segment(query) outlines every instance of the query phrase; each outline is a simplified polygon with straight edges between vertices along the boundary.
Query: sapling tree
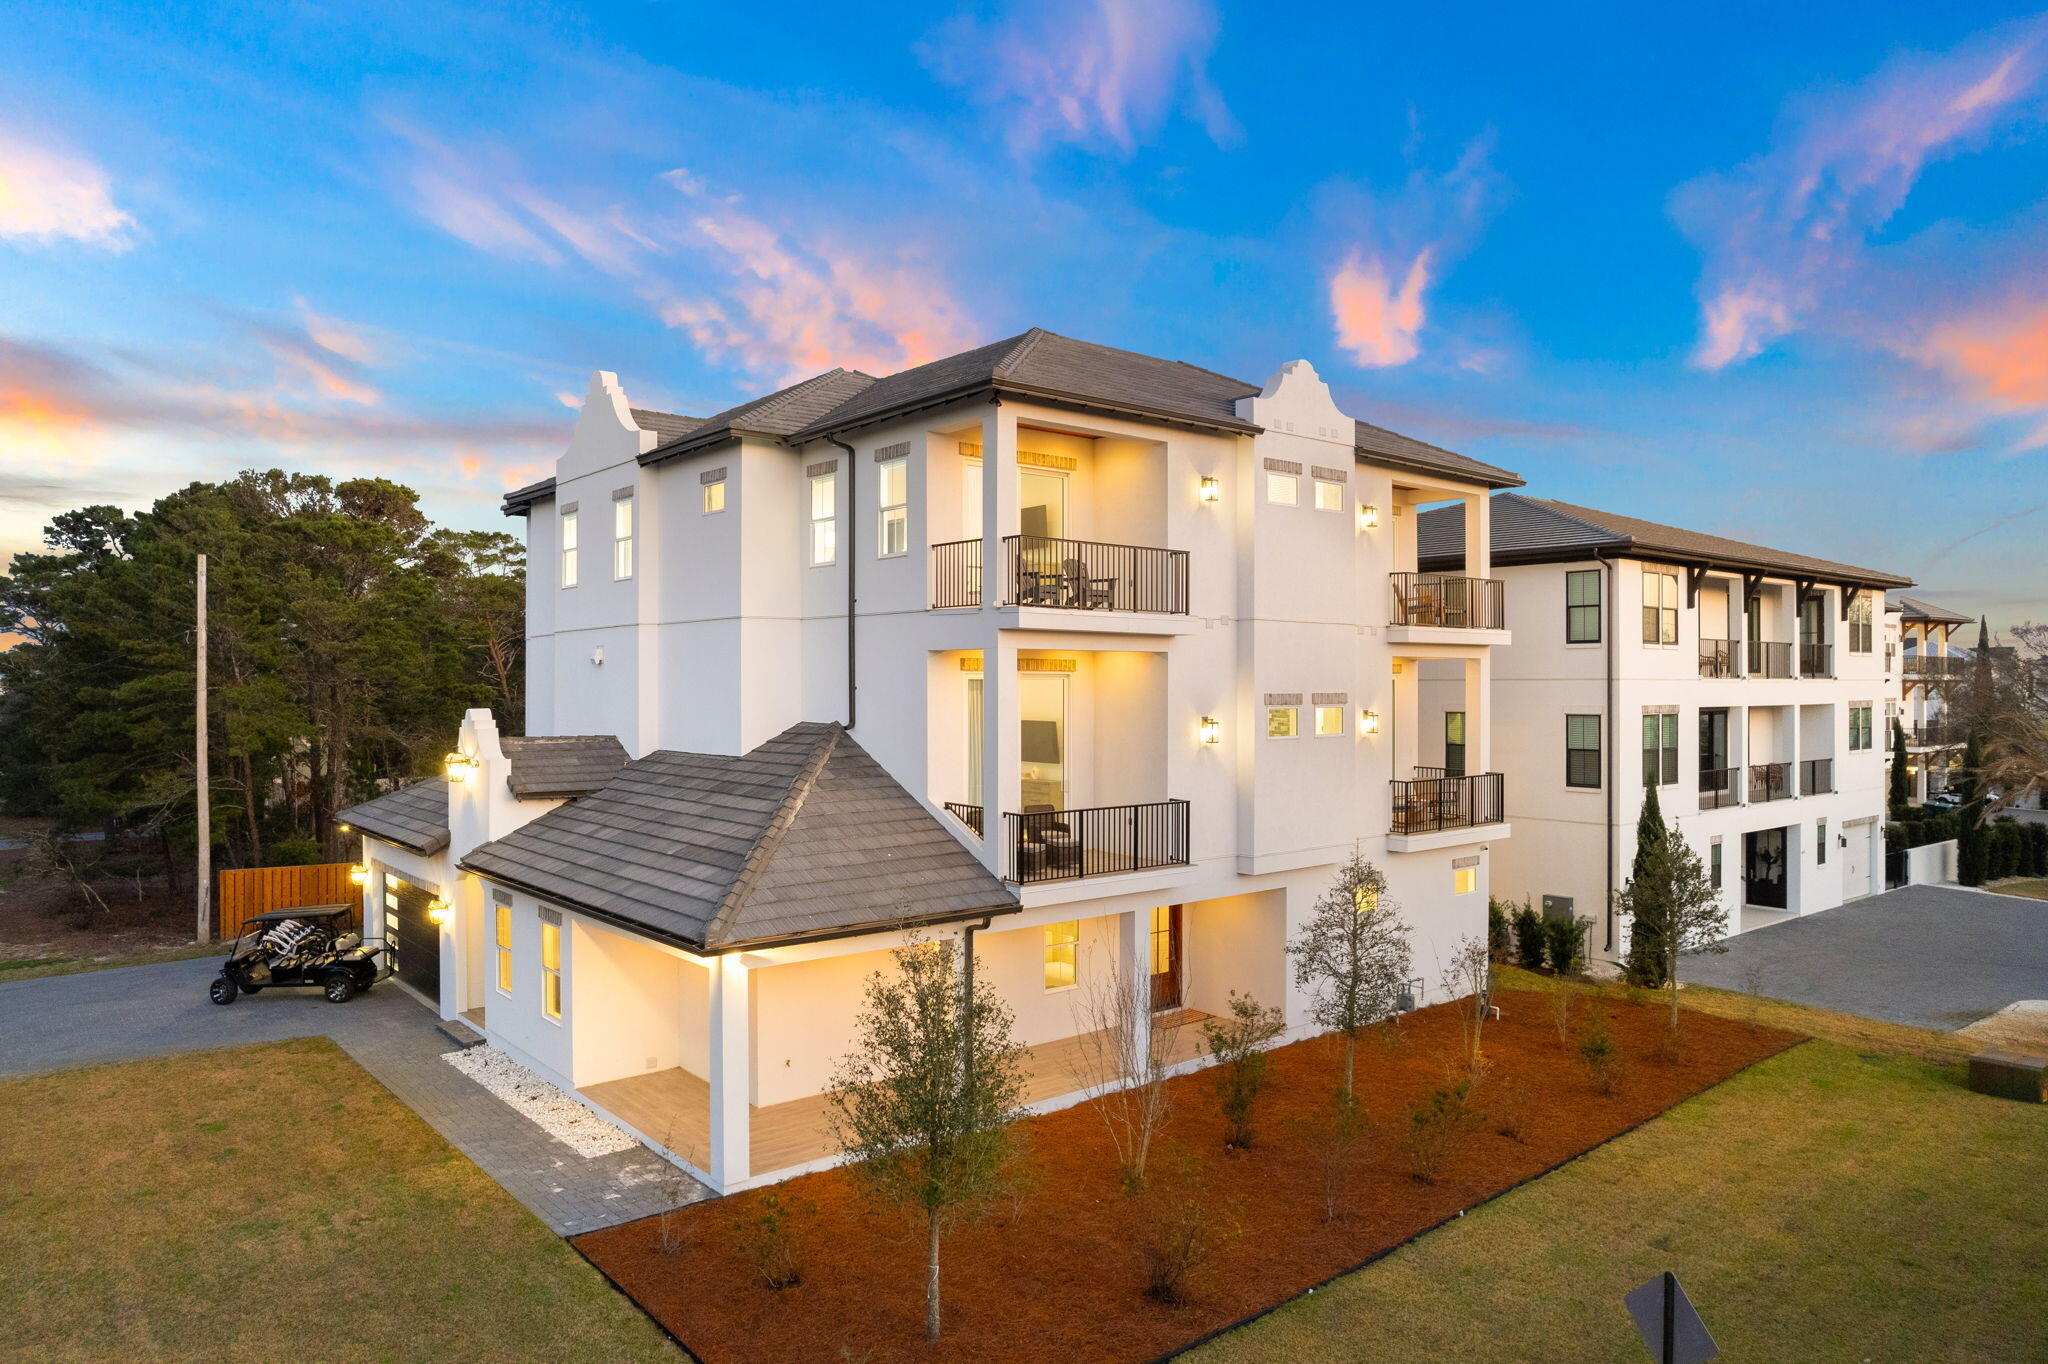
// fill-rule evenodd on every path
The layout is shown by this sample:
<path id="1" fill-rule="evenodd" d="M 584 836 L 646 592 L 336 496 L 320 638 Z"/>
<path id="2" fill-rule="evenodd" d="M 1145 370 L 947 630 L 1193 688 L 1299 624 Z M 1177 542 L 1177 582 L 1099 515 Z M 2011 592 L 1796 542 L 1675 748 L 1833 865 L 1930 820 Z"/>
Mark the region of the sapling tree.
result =
<path id="1" fill-rule="evenodd" d="M 1149 1153 L 1170 1109 L 1169 1068 L 1187 1013 L 1179 1010 L 1155 1024 L 1142 981 L 1125 969 L 1092 975 L 1079 992 L 1074 1011 L 1081 1041 L 1083 1075 L 1090 1087 L 1103 1091 L 1092 1105 L 1108 1129 L 1125 1193 L 1136 1193 L 1144 1184 Z"/>
<path id="2" fill-rule="evenodd" d="M 1202 1022 L 1203 1036 L 1216 1062 L 1216 1088 L 1218 1103 L 1225 1121 L 1225 1146 L 1241 1149 L 1250 1147 L 1254 1141 L 1253 1116 L 1255 1105 L 1272 1065 L 1265 1047 L 1286 1029 L 1281 1009 L 1260 1005 L 1252 995 L 1232 991 L 1229 996 L 1229 1014 Z"/>
<path id="3" fill-rule="evenodd" d="M 1012 1042 L 1010 1010 L 986 991 L 974 991 L 954 943 L 914 938 L 893 953 L 894 973 L 875 972 L 867 982 L 864 1007 L 856 1022 L 854 1048 L 840 1063 L 828 1095 L 832 1133 L 855 1163 L 851 1173 L 871 1196 L 922 1217 L 927 1242 L 926 1339 L 936 1341 L 940 1332 L 940 1248 L 948 1224 L 987 1208 L 1014 1176 L 1012 1123 L 1022 1116 L 1021 1049 Z"/>
<path id="4" fill-rule="evenodd" d="M 1485 941 L 1476 937 L 1468 937 L 1457 943 L 1443 977 L 1454 993 L 1463 1000 L 1463 1035 L 1468 1069 L 1476 1075 L 1482 1064 L 1482 1037 L 1490 1006 L 1493 966 Z"/>
<path id="5" fill-rule="evenodd" d="M 1685 952 L 1726 952 L 1727 912 L 1703 862 L 1684 837 L 1668 837 L 1639 858 L 1636 874 L 1617 897 L 1617 909 L 1634 917 L 1636 934 L 1648 927 L 1662 951 L 1662 960 L 1656 964 L 1669 997 L 1670 1025 L 1674 1036 L 1678 1028 L 1679 960 Z"/>
<path id="6" fill-rule="evenodd" d="M 1294 961 L 1295 983 L 1308 993 L 1308 1015 L 1319 1026 L 1342 1035 L 1344 1043 L 1343 1095 L 1354 1093 L 1356 1042 L 1365 1029 L 1392 1015 L 1410 977 L 1411 953 L 1408 928 L 1402 920 L 1398 904 L 1387 895 L 1384 876 L 1355 850 L 1315 905 L 1288 951 Z"/>

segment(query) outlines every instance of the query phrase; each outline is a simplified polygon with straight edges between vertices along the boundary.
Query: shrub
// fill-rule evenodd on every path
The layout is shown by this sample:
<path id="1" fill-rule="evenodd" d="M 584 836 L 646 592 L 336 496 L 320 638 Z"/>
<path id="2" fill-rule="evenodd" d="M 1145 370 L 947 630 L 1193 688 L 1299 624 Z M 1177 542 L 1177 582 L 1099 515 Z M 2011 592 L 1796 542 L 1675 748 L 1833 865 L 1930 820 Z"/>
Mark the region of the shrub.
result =
<path id="1" fill-rule="evenodd" d="M 1186 1302 L 1192 1277 L 1218 1250 L 1242 1232 L 1234 1207 L 1219 1204 L 1206 1187 L 1201 1170 L 1184 1151 L 1175 1151 L 1164 1164 L 1166 1168 L 1150 1182 L 1141 1197 L 1140 1247 L 1147 1297 L 1171 1306 Z"/>
<path id="2" fill-rule="evenodd" d="M 319 840 L 307 835 L 293 835 L 274 840 L 266 848 L 265 863 L 275 866 L 293 866 L 318 864 L 327 860 Z"/>
<path id="3" fill-rule="evenodd" d="M 817 1214 L 817 1204 L 804 1200 L 786 1200 L 773 1189 L 760 1196 L 751 1211 L 733 1218 L 732 1229 L 739 1251 L 752 1267 L 756 1281 L 769 1290 L 778 1290 L 802 1284 L 801 1239 L 793 1225 L 799 1218 L 807 1222 Z"/>
<path id="4" fill-rule="evenodd" d="M 1229 997 L 1230 1016 L 1205 1021 L 1202 1026 L 1205 1039 L 1216 1062 L 1216 1088 L 1218 1104 L 1225 1120 L 1225 1143 L 1228 1148 L 1249 1148 L 1254 1140 L 1252 1121 L 1255 1105 L 1272 1063 L 1263 1046 L 1285 1030 L 1281 1010 L 1262 1006 L 1249 994 L 1240 995 L 1233 990 Z"/>
<path id="5" fill-rule="evenodd" d="M 1580 1038 L 1579 1052 L 1597 1092 L 1607 1096 L 1618 1092 L 1621 1076 L 1621 1062 L 1620 1053 L 1604 1012 L 1595 1010 Z"/>
<path id="6" fill-rule="evenodd" d="M 1552 1018 L 1561 1048 L 1569 1050 L 1571 1042 L 1575 995 L 1570 989 L 1559 988 L 1552 992 L 1549 1000 Z"/>
<path id="7" fill-rule="evenodd" d="M 1487 1115 L 1496 1134 L 1518 1142 L 1523 1140 L 1530 1104 L 1527 1089 L 1517 1082 L 1505 1082 L 1495 1088 L 1494 1096 L 1487 1106 Z"/>
<path id="8" fill-rule="evenodd" d="M 1341 1219 L 1344 1196 L 1356 1158 L 1356 1149 L 1369 1124 L 1368 1116 L 1352 1091 L 1339 1087 L 1333 1094 L 1329 1110 L 1313 1134 L 1313 1143 L 1321 1160 L 1324 1192 L 1323 1222 L 1331 1223 Z"/>
<path id="9" fill-rule="evenodd" d="M 1520 966 L 1531 971 L 1542 970 L 1547 954 L 1547 940 L 1543 922 L 1530 904 L 1526 902 L 1512 915 L 1517 959 Z"/>
<path id="10" fill-rule="evenodd" d="M 1570 918 L 1548 920 L 1544 925 L 1548 960 L 1551 968 L 1558 976 L 1570 976 L 1578 974 L 1583 966 L 1583 951 L 1589 920 Z"/>
<path id="11" fill-rule="evenodd" d="M 1512 954 L 1512 930 L 1508 903 L 1489 895 L 1488 906 L 1488 951 L 1490 959 L 1497 963 L 1507 963 Z"/>
<path id="12" fill-rule="evenodd" d="M 1454 1143 L 1470 1120 L 1469 1083 L 1460 1082 L 1437 1087 L 1412 1109 L 1408 1138 L 1408 1151 L 1413 1177 L 1422 1183 L 1433 1184 Z"/>
<path id="13" fill-rule="evenodd" d="M 2026 858 L 2026 874 L 2036 877 L 2048 876 L 2048 823 L 2031 822 L 2024 826 L 2027 853 Z"/>
<path id="14" fill-rule="evenodd" d="M 1990 875 L 1993 879 L 2011 878 L 2023 874 L 2027 854 L 2025 834 L 2016 819 L 2008 815 L 1998 819 L 1989 829 L 1988 852 Z"/>

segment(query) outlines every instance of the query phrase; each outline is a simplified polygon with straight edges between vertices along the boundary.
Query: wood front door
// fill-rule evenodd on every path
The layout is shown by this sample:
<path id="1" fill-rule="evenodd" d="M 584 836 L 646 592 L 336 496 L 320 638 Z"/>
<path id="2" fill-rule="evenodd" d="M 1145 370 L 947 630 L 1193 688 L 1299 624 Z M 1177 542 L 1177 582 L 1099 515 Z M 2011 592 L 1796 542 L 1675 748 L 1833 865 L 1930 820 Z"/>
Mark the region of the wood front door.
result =
<path id="1" fill-rule="evenodd" d="M 1155 1011 L 1180 1008 L 1182 1003 L 1182 905 L 1176 904 L 1151 910 L 1150 940 L 1151 986 L 1151 1008 Z"/>

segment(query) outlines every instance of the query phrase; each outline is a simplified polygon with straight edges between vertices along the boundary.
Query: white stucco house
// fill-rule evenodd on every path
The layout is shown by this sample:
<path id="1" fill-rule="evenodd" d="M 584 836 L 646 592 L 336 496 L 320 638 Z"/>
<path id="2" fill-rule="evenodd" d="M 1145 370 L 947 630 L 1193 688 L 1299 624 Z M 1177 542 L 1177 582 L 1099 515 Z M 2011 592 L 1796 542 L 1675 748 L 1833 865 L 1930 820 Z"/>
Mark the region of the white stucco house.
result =
<path id="1" fill-rule="evenodd" d="M 1957 629 L 1974 623 L 1972 617 L 1898 593 L 1890 604 L 1897 615 L 1902 653 L 1900 660 L 1899 719 L 1907 738 L 1911 799 L 1918 804 L 1947 790 L 1952 766 L 1959 763 L 1967 735 L 1948 713 L 1948 689 L 1962 677 L 1967 661 L 1952 650 L 1952 637 Z"/>
<path id="2" fill-rule="evenodd" d="M 379 797 L 342 816 L 362 836 L 370 926 L 393 926 L 402 978 L 514 1057 L 729 1192 L 830 1163 L 822 1094 L 850 1040 L 864 982 L 914 923 L 933 935 L 973 934 L 982 986 L 1001 993 L 1031 1054 L 1029 1100 L 1045 1108 L 1081 1098 L 1076 998 L 1091 982 L 1118 981 L 1165 1018 L 1220 1010 L 1233 989 L 1282 1005 L 1294 1036 L 1309 1027 L 1283 949 L 1354 845 L 1381 867 L 1414 932 L 1417 1001 L 1434 1002 L 1455 944 L 1480 933 L 1513 787 L 1494 758 L 1492 661 L 1507 644 L 1512 592 L 1490 575 L 1491 494 L 1519 477 L 1346 415 L 1306 361 L 1284 365 L 1266 385 L 1036 330 L 884 378 L 835 369 L 706 420 L 634 409 L 611 373 L 597 373 L 553 477 L 507 496 L 528 543 L 526 736 L 500 738 L 492 716 L 472 711 L 455 743 L 454 775 Z M 1418 513 L 1433 505 L 1458 522 L 1466 549 L 1418 572 Z M 1424 693 L 1462 716 L 1454 732 L 1424 714 Z"/>
<path id="3" fill-rule="evenodd" d="M 1721 887 L 1734 931 L 1826 909 L 1883 889 L 1887 744 L 1883 715 L 1898 686 L 1884 647 L 1884 590 L 1911 584 L 1897 575 L 1506 491 L 1493 497 L 1491 565 L 1504 586 L 1512 639 L 1494 651 L 1496 762 L 1511 774 L 1506 809 L 1518 836 L 1493 856 L 1495 891 L 1549 913 L 1590 919 L 1589 956 L 1613 962 L 1627 952 L 1627 927 L 1611 909 L 1612 894 L 1627 883 L 1645 791 L 1654 785 L 1667 824 L 1690 841 Z M 1422 568 L 1455 563 L 1462 552 L 1463 521 L 1434 510 L 1422 516 Z"/>

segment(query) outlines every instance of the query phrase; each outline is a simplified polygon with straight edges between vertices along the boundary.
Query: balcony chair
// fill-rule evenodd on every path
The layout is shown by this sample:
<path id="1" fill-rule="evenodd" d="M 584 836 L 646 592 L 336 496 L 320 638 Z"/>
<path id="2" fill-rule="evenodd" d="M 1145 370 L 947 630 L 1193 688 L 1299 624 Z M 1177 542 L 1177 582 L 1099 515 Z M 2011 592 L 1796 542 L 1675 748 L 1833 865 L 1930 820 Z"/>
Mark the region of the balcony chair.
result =
<path id="1" fill-rule="evenodd" d="M 1068 558 L 1063 561 L 1063 580 L 1065 595 L 1065 605 L 1082 609 L 1110 609 L 1113 605 L 1116 579 L 1110 576 L 1093 577 L 1088 574 L 1085 562 L 1078 558 Z"/>
<path id="2" fill-rule="evenodd" d="M 1080 842 L 1064 820 L 1036 818 L 1025 820 L 1023 843 L 1036 846 L 1039 863 L 1049 870 L 1081 870 L 1082 850 Z M 1027 816 L 1042 816 L 1056 813 L 1056 807 L 1049 804 L 1027 804 L 1024 811 Z"/>

